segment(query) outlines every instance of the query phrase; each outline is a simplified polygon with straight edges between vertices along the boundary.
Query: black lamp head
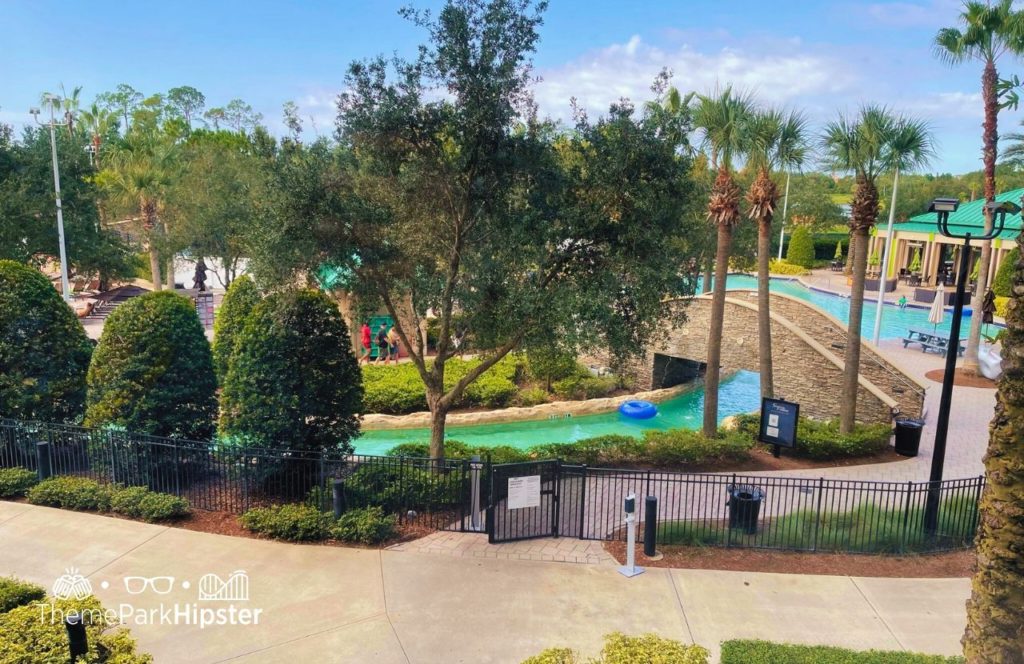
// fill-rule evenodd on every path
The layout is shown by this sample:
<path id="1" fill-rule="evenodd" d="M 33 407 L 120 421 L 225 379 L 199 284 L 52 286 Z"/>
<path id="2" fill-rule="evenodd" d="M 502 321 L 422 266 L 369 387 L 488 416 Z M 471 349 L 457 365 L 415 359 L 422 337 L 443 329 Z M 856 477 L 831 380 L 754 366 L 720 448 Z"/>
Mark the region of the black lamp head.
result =
<path id="1" fill-rule="evenodd" d="M 991 201 L 985 203 L 984 208 L 993 222 L 993 227 L 991 232 L 979 238 L 986 240 L 992 239 L 999 235 L 1004 229 L 1006 216 L 1020 213 L 1021 207 L 1011 201 Z"/>
<path id="2" fill-rule="evenodd" d="M 946 213 L 946 214 L 957 211 L 959 205 L 959 200 L 954 198 L 936 198 L 929 204 L 928 212 Z"/>

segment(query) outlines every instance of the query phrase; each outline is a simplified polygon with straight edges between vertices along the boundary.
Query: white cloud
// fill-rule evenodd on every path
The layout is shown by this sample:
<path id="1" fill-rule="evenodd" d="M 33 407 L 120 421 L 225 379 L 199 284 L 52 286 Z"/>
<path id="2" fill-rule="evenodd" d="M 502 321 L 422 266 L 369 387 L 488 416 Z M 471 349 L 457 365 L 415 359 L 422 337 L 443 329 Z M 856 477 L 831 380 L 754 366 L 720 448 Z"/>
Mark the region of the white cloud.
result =
<path id="1" fill-rule="evenodd" d="M 845 93 L 853 88 L 859 77 L 848 64 L 838 59 L 800 48 L 800 43 L 791 40 L 773 45 L 769 50 L 755 52 L 731 46 L 714 52 L 700 52 L 687 44 L 667 51 L 648 44 L 636 35 L 627 41 L 588 53 L 567 64 L 539 71 L 542 81 L 536 86 L 535 95 L 542 112 L 564 120 L 570 114 L 569 99 L 575 96 L 581 105 L 594 115 L 606 111 L 609 104 L 625 96 L 638 103 L 651 98 L 650 86 L 660 70 L 667 67 L 673 71 L 673 85 L 682 90 L 707 91 L 719 84 L 729 84 L 752 92 L 764 102 L 786 104 L 798 98 Z"/>

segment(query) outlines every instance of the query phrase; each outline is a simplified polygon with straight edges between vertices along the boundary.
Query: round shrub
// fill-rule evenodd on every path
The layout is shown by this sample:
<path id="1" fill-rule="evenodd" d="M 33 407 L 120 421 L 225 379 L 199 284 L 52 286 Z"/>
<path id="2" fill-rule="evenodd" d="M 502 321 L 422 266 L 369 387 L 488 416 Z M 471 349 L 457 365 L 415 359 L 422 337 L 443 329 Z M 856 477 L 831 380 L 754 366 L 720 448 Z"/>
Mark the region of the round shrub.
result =
<path id="1" fill-rule="evenodd" d="M 397 518 L 393 515 L 386 515 L 380 507 L 368 507 L 344 512 L 329 528 L 329 536 L 333 539 L 370 545 L 378 544 L 394 538 L 397 533 Z"/>
<path id="2" fill-rule="evenodd" d="M 799 266 L 809 269 L 813 267 L 815 256 L 814 241 L 810 230 L 802 226 L 796 226 L 791 235 L 786 255 L 786 261 L 790 264 Z"/>
<path id="3" fill-rule="evenodd" d="M 246 511 L 239 519 L 240 525 L 253 532 L 277 539 L 292 541 L 312 541 L 321 540 L 326 537 L 330 523 L 330 516 L 309 505 L 288 504 L 262 508 L 256 508 Z"/>
<path id="4" fill-rule="evenodd" d="M 189 505 L 185 499 L 169 494 L 151 491 L 145 487 L 129 487 L 115 490 L 111 498 L 111 511 L 125 516 L 150 522 L 154 522 L 180 518 L 189 515 Z"/>
<path id="5" fill-rule="evenodd" d="M 1012 294 L 1013 279 L 1016 266 L 1020 258 L 1020 253 L 1019 248 L 1014 248 L 1005 256 L 1000 265 L 992 282 L 991 287 L 996 296 L 1003 297 L 1010 297 Z"/>
<path id="6" fill-rule="evenodd" d="M 86 376 L 92 347 L 77 317 L 46 278 L 35 269 L 10 260 L 0 260 L 0 416 L 17 419 L 68 422 L 80 422 L 86 397 Z"/>
<path id="7" fill-rule="evenodd" d="M 8 468 L 0 469 L 0 498 L 6 498 L 22 496 L 32 487 L 38 483 L 38 478 L 37 473 L 21 467 Z"/>
<path id="8" fill-rule="evenodd" d="M 20 581 L 10 577 L 0 577 L 0 613 L 4 613 L 19 606 L 23 606 L 35 602 L 44 598 L 46 593 L 42 587 L 35 584 Z"/>
<path id="9" fill-rule="evenodd" d="M 319 291 L 305 289 L 273 294 L 254 307 L 238 337 L 221 396 L 221 432 L 228 438 L 264 448 L 286 448 L 306 450 L 336 449 L 351 451 L 350 441 L 360 433 L 357 415 L 362 409 L 363 390 L 360 370 L 350 344 L 347 327 L 335 303 Z"/>
<path id="10" fill-rule="evenodd" d="M 109 485 L 103 485 L 91 479 L 73 476 L 58 476 L 46 479 L 30 489 L 26 494 L 28 501 L 32 504 L 76 510 L 105 512 L 110 509 L 112 489 Z"/>
<path id="11" fill-rule="evenodd" d="M 186 297 L 165 291 L 148 294 L 132 299 L 118 307 L 109 317 L 89 368 L 86 425 L 101 427 L 112 425 L 129 430 L 160 436 L 208 441 L 213 436 L 216 411 L 216 385 L 210 348 L 192 301 Z"/>
<path id="12" fill-rule="evenodd" d="M 230 357 L 234 350 L 237 338 L 242 329 L 249 314 L 261 298 L 256 286 L 246 274 L 235 279 L 228 288 L 223 301 L 218 311 L 214 324 L 213 360 L 218 382 L 223 383 L 227 373 Z"/>

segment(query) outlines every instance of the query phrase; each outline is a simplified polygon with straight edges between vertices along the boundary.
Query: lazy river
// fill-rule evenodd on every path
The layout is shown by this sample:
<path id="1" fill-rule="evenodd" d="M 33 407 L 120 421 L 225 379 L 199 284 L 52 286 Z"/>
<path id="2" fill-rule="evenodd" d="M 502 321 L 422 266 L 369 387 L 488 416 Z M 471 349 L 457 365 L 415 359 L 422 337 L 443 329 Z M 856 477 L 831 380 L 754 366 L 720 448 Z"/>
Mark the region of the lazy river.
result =
<path id="1" fill-rule="evenodd" d="M 600 435 L 619 434 L 639 437 L 646 429 L 701 428 L 704 390 L 698 389 L 659 404 L 659 413 L 655 418 L 646 420 L 630 420 L 615 412 L 551 420 L 526 421 L 447 428 L 446 436 L 472 446 L 481 445 L 487 446 L 508 445 L 522 449 L 541 443 L 567 442 Z M 719 395 L 719 417 L 757 410 L 760 404 L 758 374 L 749 372 L 740 372 L 721 383 Z M 772 278 L 770 287 L 772 291 L 788 295 L 811 303 L 845 323 L 848 319 L 849 298 L 808 288 L 796 280 Z M 395 445 L 406 442 L 421 442 L 429 440 L 429 429 L 367 430 L 355 443 L 356 452 L 362 454 L 382 454 Z M 884 310 L 881 337 L 887 339 L 903 338 L 910 328 L 930 329 L 935 326 L 928 322 L 928 309 L 908 306 L 905 310 L 887 303 Z M 727 284 L 730 289 L 757 289 L 757 279 L 752 276 L 736 274 L 729 276 Z M 872 336 L 876 309 L 874 302 L 865 300 L 862 333 L 866 339 Z M 945 320 L 937 329 L 949 332 L 952 316 L 948 308 Z"/>

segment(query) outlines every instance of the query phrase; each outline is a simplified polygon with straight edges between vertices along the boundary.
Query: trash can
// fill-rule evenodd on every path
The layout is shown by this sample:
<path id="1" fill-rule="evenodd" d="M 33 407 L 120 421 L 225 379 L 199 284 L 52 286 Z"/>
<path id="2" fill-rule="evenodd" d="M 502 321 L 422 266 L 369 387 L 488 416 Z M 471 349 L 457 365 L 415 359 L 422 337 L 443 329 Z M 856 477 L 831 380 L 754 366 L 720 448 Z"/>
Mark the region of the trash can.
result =
<path id="1" fill-rule="evenodd" d="M 727 503 L 729 513 L 729 527 L 733 529 L 739 528 L 744 530 L 747 534 L 753 534 L 757 532 L 757 524 L 761 502 L 764 497 L 764 492 L 760 488 L 749 485 L 729 485 L 729 499 Z"/>
<path id="2" fill-rule="evenodd" d="M 908 418 L 903 417 L 896 420 L 894 434 L 895 438 L 894 443 L 894 448 L 896 453 L 908 457 L 913 457 L 918 455 L 921 436 L 924 424 L 923 420 Z"/>

